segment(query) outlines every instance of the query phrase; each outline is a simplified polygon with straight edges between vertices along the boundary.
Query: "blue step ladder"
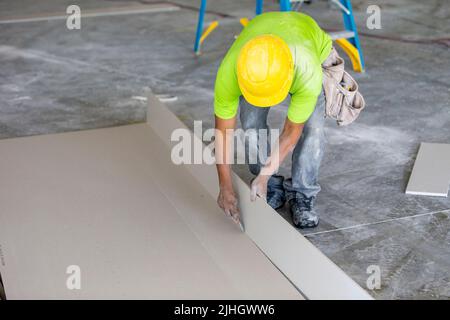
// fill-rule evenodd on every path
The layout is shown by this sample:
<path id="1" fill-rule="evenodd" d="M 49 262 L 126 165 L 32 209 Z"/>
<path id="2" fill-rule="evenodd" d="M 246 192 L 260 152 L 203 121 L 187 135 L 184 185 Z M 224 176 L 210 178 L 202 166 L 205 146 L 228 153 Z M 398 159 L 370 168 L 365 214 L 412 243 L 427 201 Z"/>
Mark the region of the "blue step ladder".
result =
<path id="1" fill-rule="evenodd" d="M 344 50 L 351 60 L 354 71 L 363 72 L 365 65 L 364 58 L 353 13 L 351 0 L 329 0 L 334 4 L 342 11 L 345 31 L 333 32 L 329 33 L 332 39 Z M 215 29 L 219 26 L 219 21 L 213 21 L 203 32 L 204 18 L 207 6 L 207 0 L 201 0 L 194 48 L 194 52 L 198 55 L 201 53 L 200 49 L 202 44 L 211 33 Z M 297 10 L 305 0 L 279 0 L 280 7 L 280 11 L 291 11 L 291 9 Z M 263 13 L 263 8 L 264 0 L 256 0 L 256 15 Z M 248 19 L 242 18 L 240 21 L 244 28 L 248 23 Z M 293 8 L 291 7 L 291 3 L 293 4 Z"/>
<path id="2" fill-rule="evenodd" d="M 351 0 L 331 0 L 331 2 L 341 9 L 343 16 L 344 26 L 345 30 L 338 32 L 331 32 L 329 33 L 332 39 L 344 50 L 351 60 L 354 71 L 359 72 L 364 72 L 365 68 L 365 63 L 363 54 L 358 34 L 357 28 L 354 17 L 352 7 Z"/>

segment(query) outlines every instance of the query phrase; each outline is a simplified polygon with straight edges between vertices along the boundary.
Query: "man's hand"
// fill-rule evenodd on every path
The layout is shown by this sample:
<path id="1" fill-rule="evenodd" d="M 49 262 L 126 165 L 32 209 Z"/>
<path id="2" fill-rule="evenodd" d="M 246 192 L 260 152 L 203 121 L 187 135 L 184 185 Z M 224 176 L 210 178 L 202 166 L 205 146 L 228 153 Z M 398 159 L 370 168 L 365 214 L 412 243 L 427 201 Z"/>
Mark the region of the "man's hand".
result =
<path id="1" fill-rule="evenodd" d="M 253 181 L 251 185 L 251 201 L 255 201 L 257 196 L 266 199 L 267 195 L 267 183 L 270 178 L 277 170 L 286 157 L 288 153 L 294 149 L 302 133 L 304 125 L 291 122 L 287 117 L 285 123 L 281 136 L 279 138 L 279 143 L 273 148 L 271 156 L 267 160 L 266 165 L 262 167 L 258 176 Z"/>
<path id="2" fill-rule="evenodd" d="M 270 177 L 270 176 L 259 174 L 253 181 L 251 185 L 251 196 L 250 194 L 251 201 L 255 201 L 257 196 L 262 197 L 260 198 L 266 199 L 267 193 L 267 184 Z"/>
<path id="3" fill-rule="evenodd" d="M 223 209 L 226 214 L 232 218 L 235 223 L 240 223 L 240 217 L 237 198 L 232 185 L 232 181 L 230 164 L 233 156 L 232 149 L 232 142 L 234 138 L 233 131 L 235 127 L 236 117 L 229 119 L 223 119 L 216 117 L 216 135 L 215 139 L 216 163 L 220 188 L 220 192 L 217 201 L 219 207 Z"/>
<path id="4" fill-rule="evenodd" d="M 231 188 L 221 188 L 219 194 L 217 201 L 219 207 L 223 209 L 226 214 L 232 218 L 235 223 L 239 223 L 240 221 L 240 215 L 238 207 L 238 203 L 237 198 L 233 189 Z"/>

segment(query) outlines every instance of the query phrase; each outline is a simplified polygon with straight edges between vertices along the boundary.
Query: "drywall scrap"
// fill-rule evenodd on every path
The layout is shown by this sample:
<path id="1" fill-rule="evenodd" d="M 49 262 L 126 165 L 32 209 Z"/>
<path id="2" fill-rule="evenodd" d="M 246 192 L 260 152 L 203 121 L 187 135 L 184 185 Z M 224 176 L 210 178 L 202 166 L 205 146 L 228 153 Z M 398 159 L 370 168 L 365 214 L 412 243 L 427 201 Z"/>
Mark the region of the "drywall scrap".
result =
<path id="1" fill-rule="evenodd" d="M 104 129 L 0 140 L 0 254 L 0 270 L 8 299 L 114 299 L 118 298 L 228 299 L 371 299 L 368 294 L 264 202 L 260 199 L 254 203 L 249 202 L 249 188 L 235 175 L 234 180 L 240 195 L 241 212 L 245 229 L 245 234 L 221 212 L 214 201 L 218 190 L 214 165 L 174 165 L 170 159 L 172 130 L 186 127 L 151 94 L 147 123 Z"/>
<path id="2" fill-rule="evenodd" d="M 450 183 L 450 144 L 428 143 L 421 143 L 420 147 L 408 185 L 406 189 L 406 194 L 421 195 L 447 197 Z"/>

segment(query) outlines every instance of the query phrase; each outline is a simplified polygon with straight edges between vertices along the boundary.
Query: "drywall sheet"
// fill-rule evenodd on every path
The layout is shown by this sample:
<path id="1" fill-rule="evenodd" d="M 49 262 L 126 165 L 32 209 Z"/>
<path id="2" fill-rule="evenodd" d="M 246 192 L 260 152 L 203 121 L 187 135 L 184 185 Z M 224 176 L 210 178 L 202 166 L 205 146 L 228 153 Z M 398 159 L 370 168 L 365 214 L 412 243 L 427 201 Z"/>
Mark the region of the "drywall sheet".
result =
<path id="1" fill-rule="evenodd" d="M 370 295 L 313 245 L 285 220 L 262 199 L 258 199 L 254 202 L 250 201 L 250 189 L 238 176 L 234 174 L 235 187 L 239 195 L 240 209 L 245 232 L 267 256 L 289 279 L 302 293 L 307 299 L 373 299 Z M 168 111 L 166 107 L 160 103 L 156 97 L 150 94 L 148 99 L 149 107 L 146 120 L 155 131 L 168 146 L 173 147 L 177 142 L 171 142 L 172 132 L 178 128 L 186 128 L 174 114 Z M 198 181 L 210 194 L 215 199 L 218 194 L 218 183 L 214 165 L 189 165 L 186 166 Z M 192 140 L 196 143 L 202 143 L 200 139 L 191 133 Z"/>
<path id="2" fill-rule="evenodd" d="M 134 125 L 69 133 L 0 140 L 0 235 L 1 257 L 0 270 L 8 299 L 166 299 L 302 299 L 301 295 L 245 234 L 218 209 L 214 199 L 185 167 L 173 165 L 170 158 L 170 150 L 147 123 Z"/>
<path id="3" fill-rule="evenodd" d="M 450 144 L 426 143 L 421 143 L 420 147 L 408 185 L 406 191 L 407 194 L 435 196 L 447 197 L 450 183 Z"/>

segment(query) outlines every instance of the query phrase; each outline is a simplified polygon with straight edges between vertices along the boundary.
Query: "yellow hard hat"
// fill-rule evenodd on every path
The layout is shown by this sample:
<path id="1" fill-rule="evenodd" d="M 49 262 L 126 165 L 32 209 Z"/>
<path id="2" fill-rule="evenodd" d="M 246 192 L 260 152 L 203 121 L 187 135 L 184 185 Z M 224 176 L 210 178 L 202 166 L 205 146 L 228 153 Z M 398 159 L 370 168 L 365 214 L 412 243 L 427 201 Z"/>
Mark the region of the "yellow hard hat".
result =
<path id="1" fill-rule="evenodd" d="M 292 54 L 288 46 L 285 41 L 278 37 L 273 35 L 263 35 L 254 38 L 246 43 L 240 51 L 237 64 L 237 75 L 239 86 L 244 97 L 250 104 L 260 107 L 267 107 L 276 105 L 282 102 L 288 94 L 294 77 L 294 66 Z"/>

